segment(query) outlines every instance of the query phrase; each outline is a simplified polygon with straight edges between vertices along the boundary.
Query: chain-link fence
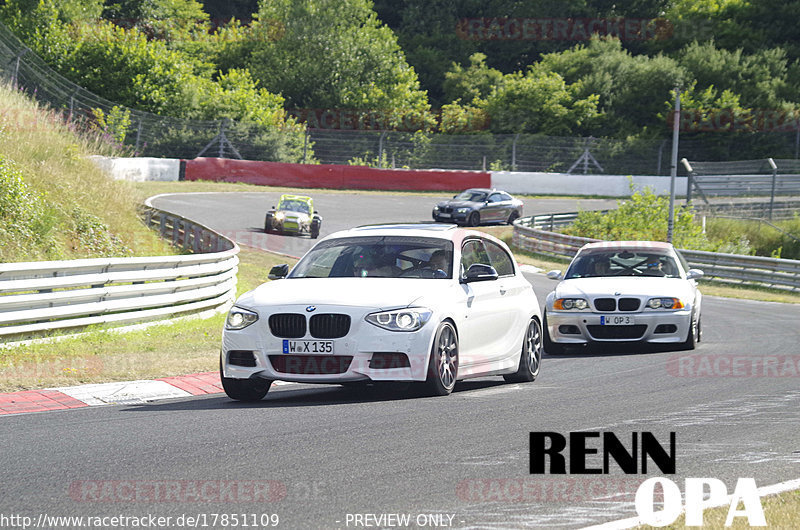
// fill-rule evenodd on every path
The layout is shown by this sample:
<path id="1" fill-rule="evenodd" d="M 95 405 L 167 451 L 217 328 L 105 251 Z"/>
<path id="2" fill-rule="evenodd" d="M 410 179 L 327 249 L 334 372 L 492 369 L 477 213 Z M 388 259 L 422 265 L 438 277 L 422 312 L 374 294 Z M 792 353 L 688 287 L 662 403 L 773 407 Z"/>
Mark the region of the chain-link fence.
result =
<path id="1" fill-rule="evenodd" d="M 388 168 L 535 171 L 604 174 L 669 175 L 670 144 L 668 140 L 635 138 L 623 139 L 564 137 L 550 137 L 532 134 L 495 134 L 485 131 L 468 134 L 434 134 L 367 130 L 266 128 L 228 120 L 204 121 L 167 117 L 122 107 L 90 92 L 61 76 L 30 50 L 6 27 L 0 23 L 0 77 L 52 109 L 77 130 L 102 130 L 136 156 L 146 156 L 190 159 L 201 156 L 289 162 L 346 164 L 360 164 Z M 800 154 L 800 131 L 768 133 L 712 133 L 685 135 L 680 140 L 680 156 L 693 160 L 724 160 L 746 157 L 757 158 L 771 156 L 783 159 L 797 159 Z M 124 128 L 109 126 L 114 119 L 127 122 Z"/>

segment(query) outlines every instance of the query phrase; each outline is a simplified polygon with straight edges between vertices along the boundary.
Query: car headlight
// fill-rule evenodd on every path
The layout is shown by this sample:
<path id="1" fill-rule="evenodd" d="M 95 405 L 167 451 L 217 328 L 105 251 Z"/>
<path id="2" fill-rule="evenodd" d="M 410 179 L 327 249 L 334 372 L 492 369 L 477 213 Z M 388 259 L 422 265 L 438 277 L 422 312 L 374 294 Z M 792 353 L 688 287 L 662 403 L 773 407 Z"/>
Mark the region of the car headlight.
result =
<path id="1" fill-rule="evenodd" d="M 229 311 L 226 321 L 226 330 L 240 330 L 252 324 L 258 320 L 258 314 L 254 312 L 235 306 Z"/>
<path id="2" fill-rule="evenodd" d="M 668 310 L 681 309 L 685 307 L 682 301 L 678 298 L 652 298 L 647 302 L 647 306 L 652 309 L 666 309 Z"/>
<path id="3" fill-rule="evenodd" d="M 283 221 L 285 218 L 285 213 L 283 212 L 277 212 L 275 215 L 275 219 L 279 221 Z"/>
<path id="4" fill-rule="evenodd" d="M 468 207 L 462 207 L 457 209 L 457 213 L 466 213 L 470 211 L 470 208 Z"/>
<path id="5" fill-rule="evenodd" d="M 435 206 L 434 206 L 433 210 L 434 212 L 438 212 L 440 209 L 438 205 L 437 205 Z"/>
<path id="6" fill-rule="evenodd" d="M 409 332 L 419 330 L 430 318 L 433 312 L 425 308 L 409 308 L 372 313 L 366 316 L 366 321 L 378 327 L 391 331 L 404 331 Z"/>
<path id="7" fill-rule="evenodd" d="M 581 298 L 560 298 L 555 300 L 553 306 L 555 310 L 582 310 L 588 308 L 588 303 L 585 299 Z"/>

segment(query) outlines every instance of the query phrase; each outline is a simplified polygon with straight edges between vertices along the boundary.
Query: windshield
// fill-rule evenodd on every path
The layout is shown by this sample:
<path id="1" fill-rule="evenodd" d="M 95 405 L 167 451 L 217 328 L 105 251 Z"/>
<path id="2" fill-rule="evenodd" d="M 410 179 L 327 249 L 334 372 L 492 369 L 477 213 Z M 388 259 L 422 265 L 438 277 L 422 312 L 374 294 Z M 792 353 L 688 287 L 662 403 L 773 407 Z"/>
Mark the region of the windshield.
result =
<path id="1" fill-rule="evenodd" d="M 278 206 L 278 210 L 299 212 L 309 214 L 309 206 L 306 202 L 298 200 L 281 200 Z"/>
<path id="2" fill-rule="evenodd" d="M 342 238 L 322 242 L 312 249 L 293 269 L 288 278 L 376 277 L 391 278 L 412 278 L 445 279 L 452 278 L 453 248 L 452 242 L 443 239 L 408 237 L 371 237 Z"/>
<path id="3" fill-rule="evenodd" d="M 486 199 L 486 194 L 487 193 L 473 190 L 466 190 L 454 198 L 458 200 L 474 202 L 484 202 Z"/>
<path id="4" fill-rule="evenodd" d="M 571 263 L 564 279 L 595 277 L 622 276 L 636 276 L 680 278 L 680 270 L 672 256 L 648 251 L 631 251 L 627 250 L 621 251 L 610 250 L 605 252 L 598 252 L 586 253 L 579 256 Z"/>

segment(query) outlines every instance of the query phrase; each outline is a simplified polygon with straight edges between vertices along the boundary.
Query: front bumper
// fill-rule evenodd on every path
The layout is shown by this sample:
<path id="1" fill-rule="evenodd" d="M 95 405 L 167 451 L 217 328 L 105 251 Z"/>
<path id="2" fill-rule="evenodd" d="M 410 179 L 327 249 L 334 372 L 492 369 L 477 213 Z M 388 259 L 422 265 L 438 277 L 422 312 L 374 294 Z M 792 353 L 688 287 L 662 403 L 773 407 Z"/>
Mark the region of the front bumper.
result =
<path id="1" fill-rule="evenodd" d="M 595 342 L 637 342 L 660 343 L 679 343 L 685 341 L 689 333 L 691 317 L 691 310 L 667 311 L 651 311 L 627 313 L 623 312 L 605 313 L 573 311 L 547 311 L 548 332 L 553 342 L 565 345 L 579 345 Z M 632 317 L 634 325 L 614 325 L 604 324 L 603 320 L 620 317 Z"/>
<path id="2" fill-rule="evenodd" d="M 435 222 L 449 222 L 459 224 L 465 224 L 469 215 L 471 211 L 463 213 L 454 212 L 450 213 L 445 213 L 433 211 L 432 216 Z"/>
<path id="3" fill-rule="evenodd" d="M 225 377 L 242 379 L 257 377 L 273 380 L 313 383 L 338 383 L 360 381 L 424 381 L 427 376 L 428 360 L 437 326 L 431 320 L 416 332 L 395 332 L 384 330 L 365 321 L 366 313 L 338 308 L 317 307 L 320 313 L 349 313 L 351 317 L 350 331 L 345 337 L 334 339 L 316 339 L 309 335 L 289 341 L 332 340 L 334 351 L 330 354 L 309 354 L 297 355 L 284 353 L 284 339 L 272 335 L 266 316 L 261 315 L 257 322 L 239 331 L 224 330 L 222 345 L 222 364 Z M 228 352 L 252 352 L 256 366 L 231 365 Z M 389 354 L 405 354 L 408 366 L 398 366 L 406 363 L 386 362 Z M 302 313 L 304 308 L 281 308 L 281 312 Z"/>

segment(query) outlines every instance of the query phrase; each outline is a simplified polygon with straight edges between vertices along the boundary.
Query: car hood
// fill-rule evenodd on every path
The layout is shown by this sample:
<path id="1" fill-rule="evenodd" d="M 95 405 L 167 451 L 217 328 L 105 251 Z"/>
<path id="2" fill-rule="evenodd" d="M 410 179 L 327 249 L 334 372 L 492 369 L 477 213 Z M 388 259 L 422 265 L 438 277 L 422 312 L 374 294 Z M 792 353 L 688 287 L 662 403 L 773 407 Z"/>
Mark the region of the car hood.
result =
<path id="1" fill-rule="evenodd" d="M 678 297 L 684 299 L 691 299 L 692 285 L 686 280 L 679 278 L 639 277 L 626 276 L 621 277 L 579 278 L 565 280 L 559 283 L 555 290 L 555 298 L 580 296 L 590 298 L 617 294 L 633 296 L 663 296 Z"/>
<path id="2" fill-rule="evenodd" d="M 237 301 L 237 305 L 253 309 L 266 306 L 285 305 L 331 305 L 388 309 L 417 305 L 429 307 L 442 300 L 452 300 L 454 294 L 448 291 L 454 286 L 452 281 L 434 279 L 394 278 L 298 278 L 277 280 L 263 284 L 254 290 L 244 294 Z"/>

